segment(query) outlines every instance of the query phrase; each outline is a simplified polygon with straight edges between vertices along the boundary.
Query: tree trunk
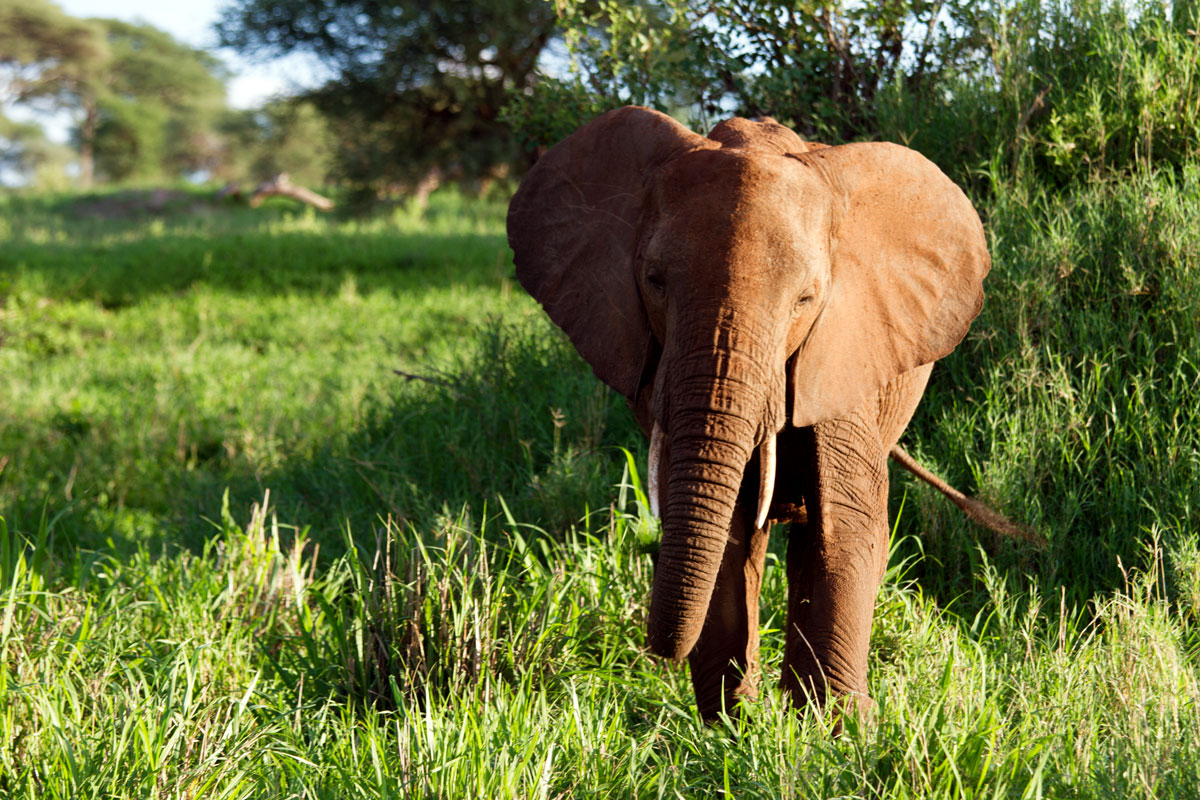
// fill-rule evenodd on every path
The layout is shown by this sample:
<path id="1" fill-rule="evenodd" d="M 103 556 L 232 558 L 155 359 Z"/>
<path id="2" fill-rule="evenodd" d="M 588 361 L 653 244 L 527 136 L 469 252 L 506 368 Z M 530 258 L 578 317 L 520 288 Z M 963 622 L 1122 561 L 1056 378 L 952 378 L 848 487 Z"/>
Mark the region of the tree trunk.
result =
<path id="1" fill-rule="evenodd" d="M 94 179 L 94 143 L 96 131 L 98 124 L 98 109 L 94 100 L 89 99 L 85 101 L 85 116 L 80 128 L 80 186 L 84 189 L 91 189 Z"/>

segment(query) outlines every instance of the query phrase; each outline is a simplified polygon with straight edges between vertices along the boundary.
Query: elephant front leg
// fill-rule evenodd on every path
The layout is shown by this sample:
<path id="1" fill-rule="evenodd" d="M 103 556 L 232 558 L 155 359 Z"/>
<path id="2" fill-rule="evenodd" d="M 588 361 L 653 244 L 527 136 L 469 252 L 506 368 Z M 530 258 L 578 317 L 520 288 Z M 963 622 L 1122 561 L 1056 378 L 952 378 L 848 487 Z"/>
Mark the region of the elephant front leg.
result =
<path id="1" fill-rule="evenodd" d="M 805 487 L 806 505 L 809 510 L 808 522 L 791 526 L 787 557 L 789 595 L 782 684 L 797 708 L 809 703 L 824 706 L 831 697 L 843 698 L 848 708 L 862 713 L 872 705 L 867 688 L 867 662 L 874 605 L 878 587 L 886 566 L 888 548 L 886 455 L 879 442 L 877 428 L 867 414 L 858 414 L 821 424 L 806 432 L 812 460 Z"/>
<path id="2" fill-rule="evenodd" d="M 722 711 L 733 714 L 742 699 L 752 699 L 757 696 L 759 635 L 759 597 L 770 528 L 756 531 L 740 501 L 735 508 L 733 527 L 725 549 L 708 613 L 699 639 L 688 657 L 691 677 L 699 712 L 706 722 L 714 722 Z"/>

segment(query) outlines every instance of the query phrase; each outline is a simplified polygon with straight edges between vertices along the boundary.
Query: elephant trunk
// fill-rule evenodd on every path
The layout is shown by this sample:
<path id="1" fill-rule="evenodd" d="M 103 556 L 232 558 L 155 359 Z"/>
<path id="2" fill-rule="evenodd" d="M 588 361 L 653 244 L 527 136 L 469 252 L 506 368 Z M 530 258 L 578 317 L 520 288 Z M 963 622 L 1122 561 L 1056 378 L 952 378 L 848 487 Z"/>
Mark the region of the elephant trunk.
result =
<path id="1" fill-rule="evenodd" d="M 662 507 L 662 541 L 656 568 L 649 613 L 648 645 L 653 652 L 676 661 L 686 657 L 694 646 L 703 627 L 733 521 L 736 504 L 747 464 L 765 433 L 773 440 L 772 412 L 781 402 L 769 402 L 777 392 L 771 382 L 758 379 L 762 372 L 756 358 L 727 349 L 717 356 L 718 375 L 693 375 L 673 381 L 676 391 L 672 392 L 665 497 Z M 740 360 L 751 375 L 736 370 Z M 688 386 L 698 389 L 688 398 Z"/>

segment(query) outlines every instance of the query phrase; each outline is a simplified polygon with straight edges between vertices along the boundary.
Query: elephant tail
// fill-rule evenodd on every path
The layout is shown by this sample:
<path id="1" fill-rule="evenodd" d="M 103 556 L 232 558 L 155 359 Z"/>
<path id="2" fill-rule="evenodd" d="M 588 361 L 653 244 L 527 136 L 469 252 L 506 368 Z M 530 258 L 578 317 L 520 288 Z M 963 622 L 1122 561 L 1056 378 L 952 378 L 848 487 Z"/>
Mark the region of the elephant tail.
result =
<path id="1" fill-rule="evenodd" d="M 919 463 L 897 443 L 890 451 L 891 458 L 898 464 L 942 493 L 963 511 L 970 519 L 999 534 L 1021 539 L 1041 548 L 1047 545 L 1046 539 L 1039 533 L 1028 527 L 1012 521 L 979 501 L 965 495 L 935 475 Z"/>

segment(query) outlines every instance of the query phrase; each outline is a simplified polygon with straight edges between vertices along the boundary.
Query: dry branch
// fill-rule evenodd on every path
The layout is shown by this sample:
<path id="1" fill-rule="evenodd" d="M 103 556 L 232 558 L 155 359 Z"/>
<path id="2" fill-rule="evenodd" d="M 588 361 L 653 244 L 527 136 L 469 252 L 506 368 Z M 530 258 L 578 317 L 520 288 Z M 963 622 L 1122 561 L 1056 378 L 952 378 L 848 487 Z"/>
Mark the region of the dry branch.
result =
<path id="1" fill-rule="evenodd" d="M 253 208 L 261 204 L 264 198 L 268 196 L 284 196 L 294 199 L 323 211 L 329 211 L 335 206 L 331 200 L 304 187 L 292 184 L 287 173 L 281 173 L 271 180 L 259 185 L 250 199 L 249 204 Z"/>

